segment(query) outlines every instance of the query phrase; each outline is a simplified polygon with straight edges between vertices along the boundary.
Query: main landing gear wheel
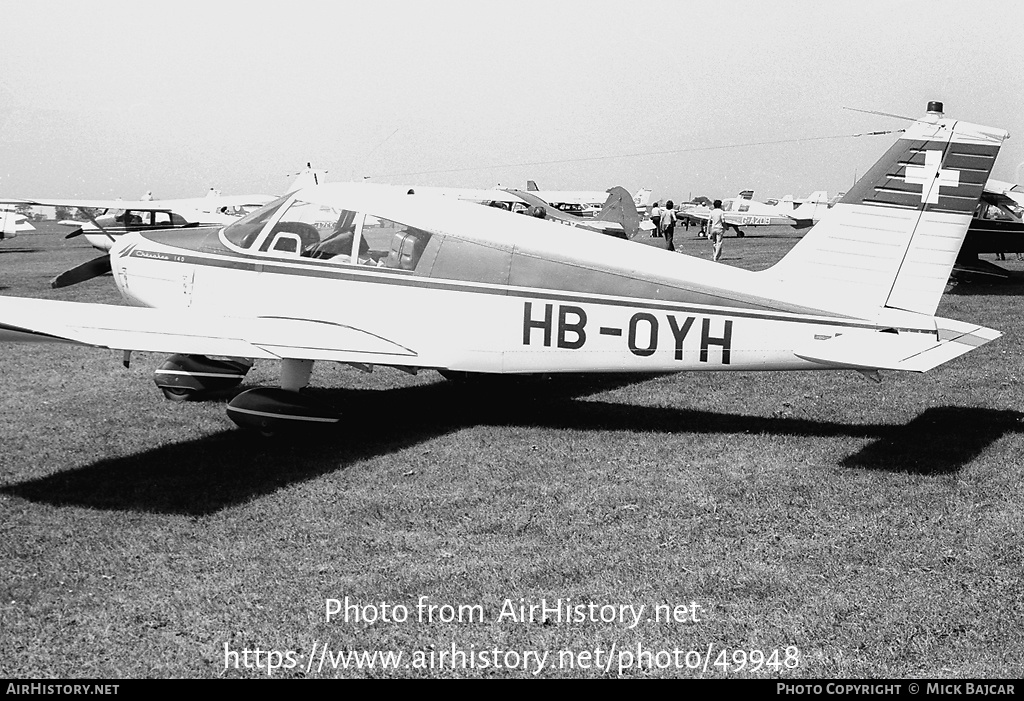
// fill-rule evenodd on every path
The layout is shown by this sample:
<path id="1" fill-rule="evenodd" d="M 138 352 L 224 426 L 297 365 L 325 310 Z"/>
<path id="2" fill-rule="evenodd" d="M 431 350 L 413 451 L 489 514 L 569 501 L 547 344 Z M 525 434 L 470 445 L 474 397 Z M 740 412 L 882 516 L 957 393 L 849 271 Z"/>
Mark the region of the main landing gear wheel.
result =
<path id="1" fill-rule="evenodd" d="M 214 359 L 201 355 L 191 355 L 177 354 L 168 358 L 154 373 L 154 382 L 161 389 L 168 400 L 178 402 L 199 398 L 208 393 L 226 390 L 239 385 L 253 364 L 249 361 L 242 359 Z"/>
<path id="2" fill-rule="evenodd" d="M 233 398 L 228 404 L 227 411 L 229 418 L 242 428 L 254 429 L 265 435 L 272 435 L 281 432 L 337 425 L 341 417 L 329 406 L 298 391 L 280 388 L 254 388 L 241 393 Z"/>
<path id="3" fill-rule="evenodd" d="M 179 402 L 187 401 L 197 394 L 196 391 L 188 388 L 180 387 L 160 387 L 161 390 L 168 401 Z"/>

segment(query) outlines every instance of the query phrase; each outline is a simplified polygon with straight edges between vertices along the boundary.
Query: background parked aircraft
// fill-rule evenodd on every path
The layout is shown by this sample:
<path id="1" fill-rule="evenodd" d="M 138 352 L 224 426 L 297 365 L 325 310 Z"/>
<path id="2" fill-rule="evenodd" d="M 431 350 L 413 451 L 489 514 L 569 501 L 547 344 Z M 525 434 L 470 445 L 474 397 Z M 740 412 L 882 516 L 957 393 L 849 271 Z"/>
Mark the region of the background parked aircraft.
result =
<path id="1" fill-rule="evenodd" d="M 752 200 L 753 190 L 743 190 L 737 197 L 722 199 L 722 208 L 725 213 L 723 218 L 726 225 L 734 229 L 740 238 L 744 235 L 740 226 L 794 226 L 797 220 L 792 216 L 782 213 L 774 206 Z M 677 217 L 688 217 L 692 222 L 703 223 L 709 221 L 711 208 L 707 205 L 694 205 L 682 205 L 677 211 Z"/>
<path id="2" fill-rule="evenodd" d="M 965 273 L 978 273 L 1003 278 L 1009 276 L 1005 269 L 993 263 L 978 259 L 980 253 L 1024 253 L 1024 189 L 1021 185 L 993 180 L 988 180 L 973 217 L 964 242 L 957 259 L 955 271 L 958 275 Z"/>
<path id="3" fill-rule="evenodd" d="M 583 218 L 595 217 L 602 209 L 607 198 L 607 192 L 591 191 L 540 190 L 534 180 L 527 180 L 527 191 L 538 197 L 562 211 Z M 652 190 L 641 187 L 633 197 L 635 206 L 638 212 L 645 211 L 651 201 Z"/>
<path id="4" fill-rule="evenodd" d="M 765 200 L 765 204 L 773 207 L 781 214 L 792 217 L 796 222 L 792 225 L 798 228 L 810 227 L 817 222 L 839 198 L 830 201 L 826 191 L 814 191 L 807 198 L 799 199 L 794 199 L 790 194 L 778 200 L 772 199 Z"/>
<path id="5" fill-rule="evenodd" d="M 0 203 L 0 240 L 7 238 L 14 238 L 18 232 L 35 230 L 24 215 L 17 212 L 13 206 L 7 205 Z"/>
<path id="6" fill-rule="evenodd" d="M 64 220 L 60 223 L 76 226 L 65 238 L 72 238 L 83 234 L 93 247 L 105 252 L 109 251 L 117 238 L 129 232 L 229 224 L 249 210 L 264 205 L 274 198 L 264 195 L 243 195 L 239 196 L 218 196 L 170 200 L 75 200 L 53 199 L 0 199 L 0 204 L 45 206 L 75 208 L 86 217 L 87 221 Z M 51 282 L 54 287 L 63 287 L 110 271 L 109 257 L 105 254 L 62 273 Z"/>
<path id="7" fill-rule="evenodd" d="M 546 218 L 565 224 L 621 238 L 633 238 L 640 224 L 639 209 L 635 203 L 650 197 L 651 191 L 642 189 L 632 196 L 622 187 L 613 187 L 606 192 L 597 213 L 587 217 L 577 215 L 540 196 L 542 192 L 537 190 L 525 191 L 508 188 L 478 189 L 431 187 L 415 186 L 407 190 L 418 195 L 446 196 L 486 205 L 500 207 L 515 213 L 523 213 L 532 208 L 542 210 Z"/>
<path id="8" fill-rule="evenodd" d="M 632 239 L 639 229 L 641 217 L 636 208 L 635 200 L 623 187 L 615 187 L 610 189 L 602 209 L 592 218 L 578 217 L 563 211 L 544 201 L 533 192 L 508 190 L 531 205 L 531 214 L 544 217 L 567 225 L 589 230 L 623 239 Z"/>

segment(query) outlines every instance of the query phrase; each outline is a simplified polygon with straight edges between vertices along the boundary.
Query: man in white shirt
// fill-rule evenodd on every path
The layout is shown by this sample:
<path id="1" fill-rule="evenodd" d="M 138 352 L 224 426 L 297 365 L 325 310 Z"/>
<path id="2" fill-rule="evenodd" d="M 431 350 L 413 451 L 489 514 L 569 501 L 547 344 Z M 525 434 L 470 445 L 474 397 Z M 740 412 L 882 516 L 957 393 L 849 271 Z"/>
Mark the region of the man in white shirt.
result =
<path id="1" fill-rule="evenodd" d="M 709 239 L 712 243 L 713 247 L 713 261 L 717 262 L 720 258 L 724 237 L 725 226 L 721 200 L 715 200 L 713 204 L 713 208 L 710 214 L 709 225 Z"/>

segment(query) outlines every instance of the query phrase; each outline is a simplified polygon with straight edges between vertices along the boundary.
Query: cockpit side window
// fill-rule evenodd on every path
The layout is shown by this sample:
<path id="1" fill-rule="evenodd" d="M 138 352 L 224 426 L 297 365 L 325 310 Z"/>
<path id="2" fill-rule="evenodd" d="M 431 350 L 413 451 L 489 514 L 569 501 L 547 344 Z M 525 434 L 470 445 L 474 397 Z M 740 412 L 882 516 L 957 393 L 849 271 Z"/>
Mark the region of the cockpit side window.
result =
<path id="1" fill-rule="evenodd" d="M 265 205 L 226 227 L 223 232 L 224 237 L 231 243 L 242 248 L 249 248 L 255 242 L 263 228 L 289 197 L 285 196 Z"/>
<path id="2" fill-rule="evenodd" d="M 999 205 L 993 202 L 987 202 L 983 200 L 979 205 L 978 211 L 975 216 L 990 221 L 1014 221 L 1014 216 L 1008 211 Z"/>
<path id="3" fill-rule="evenodd" d="M 302 256 L 342 263 L 361 262 L 368 249 L 366 242 L 358 237 L 363 225 L 363 215 L 351 210 L 339 210 L 333 209 L 329 212 L 321 210 L 322 217 L 314 223 L 319 236 L 318 242 L 311 246 L 306 246 L 301 253 Z M 357 257 L 353 258 L 353 248 L 359 239 Z"/>
<path id="4" fill-rule="evenodd" d="M 367 216 L 362 231 L 362 239 L 366 242 L 368 249 L 364 257 L 377 266 L 410 271 L 415 269 L 431 237 L 428 231 L 379 217 Z"/>

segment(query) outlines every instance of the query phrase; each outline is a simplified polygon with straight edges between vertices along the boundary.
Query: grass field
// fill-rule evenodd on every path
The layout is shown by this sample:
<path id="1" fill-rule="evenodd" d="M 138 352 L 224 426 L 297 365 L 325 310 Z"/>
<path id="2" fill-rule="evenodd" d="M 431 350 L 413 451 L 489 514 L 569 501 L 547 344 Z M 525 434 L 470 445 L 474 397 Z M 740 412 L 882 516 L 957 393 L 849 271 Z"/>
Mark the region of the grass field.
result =
<path id="1" fill-rule="evenodd" d="M 60 345 L 0 345 L 0 677 L 265 677 L 276 661 L 275 677 L 532 676 L 544 652 L 544 677 L 625 676 L 880 677 L 1020 678 L 1024 656 L 1024 349 L 1024 263 L 1009 261 L 1011 283 L 959 285 L 943 298 L 938 314 L 1000 329 L 1005 336 L 925 375 L 885 373 L 879 385 L 853 373 L 714 373 L 466 388 L 428 371 L 414 377 L 386 368 L 368 374 L 322 362 L 314 369 L 314 391 L 346 410 L 337 432 L 266 440 L 233 428 L 222 401 L 167 403 L 150 380 L 162 357 L 138 353 L 126 371 L 117 352 Z M 54 292 L 48 278 L 95 254 L 82 243 L 44 232 L 0 243 L 0 294 L 87 301 L 118 302 L 110 277 Z M 724 264 L 755 269 L 771 265 L 798 240 L 786 231 L 726 240 Z M 344 668 L 338 651 L 401 651 L 400 669 Z M 509 608 L 560 600 L 581 615 L 511 618 Z M 388 621 L 326 620 L 327 599 L 345 600 Z M 685 252 L 709 258 L 708 243 L 680 230 L 676 243 Z M 261 361 L 244 386 L 275 383 L 277 366 Z M 698 651 L 671 659 L 657 652 Z M 445 659 L 454 648 L 473 657 Z"/>

